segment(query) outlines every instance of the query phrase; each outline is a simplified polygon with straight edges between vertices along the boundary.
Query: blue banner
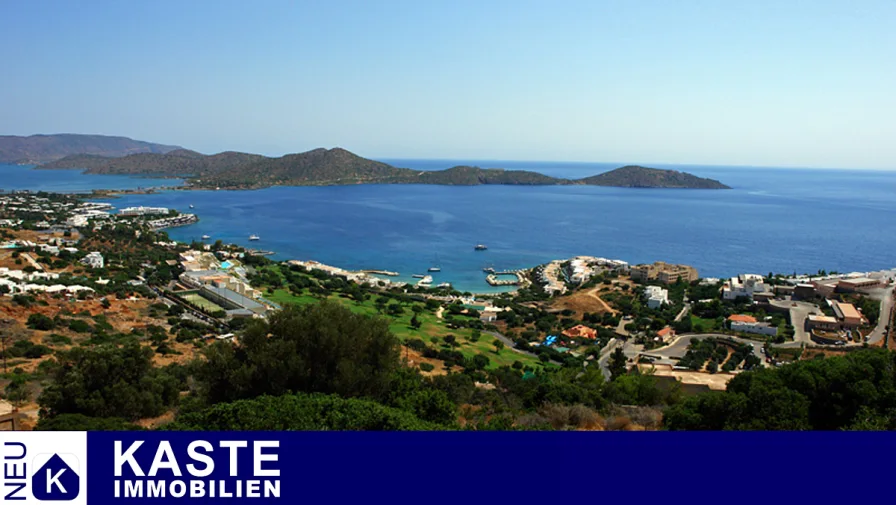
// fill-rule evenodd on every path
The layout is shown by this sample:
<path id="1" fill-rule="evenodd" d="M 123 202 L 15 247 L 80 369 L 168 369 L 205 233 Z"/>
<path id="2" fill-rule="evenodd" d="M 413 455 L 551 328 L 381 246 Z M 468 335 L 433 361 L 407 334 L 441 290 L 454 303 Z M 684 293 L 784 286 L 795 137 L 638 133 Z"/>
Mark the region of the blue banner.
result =
<path id="1" fill-rule="evenodd" d="M 449 433 L 321 432 L 119 432 L 66 433 L 4 432 L 1 436 L 3 466 L 3 503 L 171 503 L 175 502 L 216 503 L 250 502 L 315 503 L 381 502 L 392 503 L 531 503 L 558 498 L 652 500 L 669 503 L 785 501 L 829 503 L 841 499 L 853 501 L 876 496 L 891 474 L 889 457 L 896 452 L 896 435 L 888 433 L 756 433 L 581 432 L 543 433 L 459 432 Z"/>

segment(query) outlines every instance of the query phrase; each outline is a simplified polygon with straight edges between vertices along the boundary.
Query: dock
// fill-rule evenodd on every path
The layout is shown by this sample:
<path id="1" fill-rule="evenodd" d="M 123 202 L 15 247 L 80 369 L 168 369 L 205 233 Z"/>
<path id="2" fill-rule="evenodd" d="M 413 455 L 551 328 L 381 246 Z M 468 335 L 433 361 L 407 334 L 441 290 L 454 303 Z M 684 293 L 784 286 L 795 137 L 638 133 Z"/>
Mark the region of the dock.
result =
<path id="1" fill-rule="evenodd" d="M 398 272 L 389 271 L 385 270 L 362 270 L 359 272 L 369 274 L 396 277 L 400 275 Z"/>
<path id="2" fill-rule="evenodd" d="M 272 251 L 262 250 L 251 249 L 247 250 L 248 255 L 257 256 L 268 256 L 276 254 L 276 253 Z"/>

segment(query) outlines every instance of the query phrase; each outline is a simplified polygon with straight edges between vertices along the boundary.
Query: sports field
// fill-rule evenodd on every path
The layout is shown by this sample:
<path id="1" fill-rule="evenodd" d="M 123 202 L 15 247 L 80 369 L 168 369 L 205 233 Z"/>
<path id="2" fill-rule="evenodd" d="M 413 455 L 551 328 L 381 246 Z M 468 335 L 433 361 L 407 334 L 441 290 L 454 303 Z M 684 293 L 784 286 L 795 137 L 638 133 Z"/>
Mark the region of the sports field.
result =
<path id="1" fill-rule="evenodd" d="M 200 308 L 209 312 L 224 311 L 222 310 L 226 310 L 213 302 L 203 297 L 197 293 L 190 293 L 182 295 L 183 299 L 195 305 Z"/>

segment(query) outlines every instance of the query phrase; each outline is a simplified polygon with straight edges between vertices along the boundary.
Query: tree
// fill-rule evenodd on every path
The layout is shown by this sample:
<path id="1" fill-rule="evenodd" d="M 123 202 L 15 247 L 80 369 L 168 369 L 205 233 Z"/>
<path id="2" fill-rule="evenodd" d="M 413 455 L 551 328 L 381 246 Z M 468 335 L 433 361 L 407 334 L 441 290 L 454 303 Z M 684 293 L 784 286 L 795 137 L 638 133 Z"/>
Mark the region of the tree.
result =
<path id="1" fill-rule="evenodd" d="M 92 417 L 120 417 L 131 420 L 159 415 L 178 400 L 180 385 L 179 380 L 166 370 L 152 367 L 152 350 L 141 346 L 134 341 L 123 346 L 105 345 L 90 348 L 76 347 L 69 351 L 56 353 L 59 364 L 54 370 L 51 383 L 41 394 L 38 399 L 41 409 L 41 417 L 53 417 L 63 414 L 82 414 Z"/>
<path id="2" fill-rule="evenodd" d="M 608 367 L 612 379 L 614 380 L 626 374 L 627 370 L 626 364 L 627 360 L 622 348 L 616 347 L 610 357 L 608 363 Z"/>
<path id="3" fill-rule="evenodd" d="M 262 396 L 257 398 L 217 404 L 204 410 L 182 414 L 165 429 L 182 430 L 207 430 L 224 431 L 247 430 L 352 430 L 399 431 L 403 430 L 426 431 L 444 429 L 442 425 L 422 420 L 409 411 L 390 407 L 365 399 L 348 399 L 333 395 L 296 393 L 278 396 Z M 446 420 L 454 405 L 446 401 L 444 396 L 435 394 L 408 399 L 408 406 L 433 417 Z"/>
<path id="4" fill-rule="evenodd" d="M 203 350 L 206 359 L 195 364 L 195 377 L 202 397 L 208 404 L 254 397 L 266 394 L 279 395 L 295 391 L 335 394 L 347 397 L 364 396 L 377 398 L 388 391 L 390 374 L 399 366 L 399 340 L 389 331 L 389 321 L 382 318 L 355 314 L 339 302 L 326 301 L 302 307 L 291 305 L 271 315 L 268 321 L 253 321 L 246 329 L 238 344 L 220 341 Z"/>
<path id="5" fill-rule="evenodd" d="M 456 337 L 453 335 L 449 334 L 444 337 L 444 339 L 445 343 L 452 347 L 456 346 L 457 342 Z"/>
<path id="6" fill-rule="evenodd" d="M 422 326 L 422 324 L 418 318 L 416 312 L 412 317 L 410 321 L 411 328 L 418 329 Z"/>
<path id="7" fill-rule="evenodd" d="M 19 373 L 19 369 L 17 368 L 10 382 L 5 389 L 5 395 L 7 400 L 15 406 L 17 407 L 26 402 L 30 396 L 27 387 L 27 377 L 25 374 Z"/>
<path id="8" fill-rule="evenodd" d="M 504 349 L 505 345 L 504 342 L 499 339 L 496 338 L 493 342 L 494 348 L 495 346 L 495 351 L 496 353 L 500 353 L 500 351 Z"/>

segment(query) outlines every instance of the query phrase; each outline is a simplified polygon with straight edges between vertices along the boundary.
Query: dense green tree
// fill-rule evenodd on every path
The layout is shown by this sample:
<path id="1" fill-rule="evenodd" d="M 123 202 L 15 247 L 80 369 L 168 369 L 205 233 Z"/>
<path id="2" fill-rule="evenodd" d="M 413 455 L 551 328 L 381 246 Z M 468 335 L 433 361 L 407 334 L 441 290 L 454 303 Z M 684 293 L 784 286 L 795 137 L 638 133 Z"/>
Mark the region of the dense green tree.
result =
<path id="1" fill-rule="evenodd" d="M 611 377 L 613 380 L 626 374 L 627 369 L 626 364 L 627 360 L 622 348 L 616 346 L 608 361 L 608 367 Z"/>
<path id="2" fill-rule="evenodd" d="M 204 360 L 195 364 L 195 377 L 205 400 L 209 403 L 249 398 L 266 394 L 279 395 L 291 392 L 310 392 L 333 393 L 348 397 L 359 396 L 379 397 L 388 391 L 390 376 L 399 365 L 399 342 L 389 330 L 389 322 L 384 319 L 355 314 L 337 302 L 325 301 L 303 307 L 289 306 L 269 317 L 269 322 L 257 321 L 252 323 L 237 344 L 219 342 L 206 348 Z"/>
<path id="3" fill-rule="evenodd" d="M 41 409 L 41 417 L 53 417 L 63 414 L 82 414 L 93 417 L 120 417 L 130 420 L 158 415 L 177 402 L 180 386 L 179 381 L 164 369 L 153 368 L 151 360 L 153 351 L 134 342 L 122 346 L 104 345 L 91 348 L 77 348 L 56 354 L 59 362 L 53 371 L 51 384 L 45 388 L 38 399 Z"/>
<path id="4" fill-rule="evenodd" d="M 692 397 L 668 409 L 664 415 L 668 429 L 815 430 L 857 429 L 862 427 L 893 426 L 889 421 L 896 410 L 896 354 L 885 350 L 861 350 L 839 357 L 798 362 L 778 368 L 750 371 L 739 374 L 729 382 L 726 392 L 705 394 Z"/>
<path id="5" fill-rule="evenodd" d="M 257 398 L 218 404 L 205 410 L 183 414 L 176 421 L 164 428 L 175 430 L 216 430 L 225 431 L 248 430 L 432 430 L 444 429 L 439 424 L 423 421 L 410 412 L 385 406 L 370 400 L 341 398 L 335 395 L 309 394 L 298 393 L 279 396 L 262 396 Z M 420 407 L 426 409 L 426 400 L 421 400 Z"/>

